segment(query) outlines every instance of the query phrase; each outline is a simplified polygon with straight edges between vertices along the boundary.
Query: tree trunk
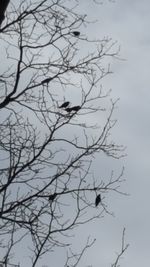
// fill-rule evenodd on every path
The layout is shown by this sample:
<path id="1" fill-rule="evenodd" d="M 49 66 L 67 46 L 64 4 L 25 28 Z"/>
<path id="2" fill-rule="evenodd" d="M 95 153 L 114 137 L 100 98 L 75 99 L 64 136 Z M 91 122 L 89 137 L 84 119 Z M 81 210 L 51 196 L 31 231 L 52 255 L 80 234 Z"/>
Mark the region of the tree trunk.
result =
<path id="1" fill-rule="evenodd" d="M 11 0 L 1 0 L 0 7 L 0 27 L 2 23 L 5 18 L 5 15 L 4 15 L 8 5 L 10 1 Z"/>

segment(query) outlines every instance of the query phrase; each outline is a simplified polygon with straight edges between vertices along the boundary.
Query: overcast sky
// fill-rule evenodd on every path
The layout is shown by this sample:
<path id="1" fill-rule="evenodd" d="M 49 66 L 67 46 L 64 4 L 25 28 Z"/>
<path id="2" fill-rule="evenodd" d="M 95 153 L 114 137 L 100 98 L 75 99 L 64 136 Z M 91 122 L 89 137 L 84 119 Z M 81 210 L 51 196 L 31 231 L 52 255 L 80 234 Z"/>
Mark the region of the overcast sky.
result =
<path id="1" fill-rule="evenodd" d="M 121 244 L 121 233 L 124 226 L 126 227 L 126 240 L 130 245 L 121 262 L 121 267 L 129 266 L 136 267 L 149 266 L 150 262 L 150 233 L 149 229 L 150 223 L 150 196 L 149 192 L 150 188 L 150 126 L 149 118 L 150 114 L 150 53 L 150 1 L 146 0 L 117 0 L 113 3 L 107 1 L 98 8 L 91 3 L 91 6 L 84 0 L 83 7 L 85 13 L 90 14 L 90 18 L 97 18 L 99 21 L 96 27 L 90 26 L 95 36 L 109 36 L 118 41 L 121 46 L 120 54 L 124 61 L 113 61 L 112 66 L 114 74 L 107 77 L 104 83 L 106 88 L 112 88 L 114 97 L 119 97 L 118 109 L 115 114 L 118 120 L 118 123 L 113 133 L 118 142 L 127 146 L 126 151 L 128 155 L 125 159 L 115 162 L 110 160 L 109 164 L 112 164 L 112 168 L 120 170 L 121 164 L 125 166 L 125 175 L 126 181 L 123 187 L 130 195 L 129 197 L 117 197 L 111 199 L 111 207 L 115 214 L 115 218 L 111 217 L 106 217 L 92 229 L 97 237 L 97 241 L 93 248 L 89 251 L 88 255 L 94 259 L 94 267 L 109 266 Z"/>
<path id="2" fill-rule="evenodd" d="M 108 196 L 107 203 L 110 201 L 109 206 L 111 211 L 114 211 L 116 217 L 107 216 L 102 220 L 82 229 L 83 241 L 88 234 L 96 238 L 96 242 L 84 257 L 83 262 L 83 266 L 93 265 L 93 267 L 101 267 L 110 266 L 121 246 L 121 238 L 123 227 L 126 227 L 126 241 L 130 246 L 124 255 L 121 263 L 121 267 L 125 267 L 130 266 L 134 267 L 149 266 L 150 262 L 150 209 L 149 205 L 150 201 L 150 196 L 149 192 L 150 188 L 150 124 L 149 120 L 150 108 L 150 90 L 149 86 L 150 82 L 150 21 L 150 0 L 123 0 L 109 1 L 105 0 L 103 5 L 94 5 L 92 1 L 80 0 L 80 13 L 87 13 L 89 19 L 98 20 L 96 26 L 89 24 L 89 35 L 98 37 L 109 36 L 121 46 L 120 57 L 125 60 L 112 60 L 112 66 L 113 74 L 106 78 L 103 84 L 106 89 L 112 89 L 112 97 L 121 98 L 114 116 L 119 120 L 113 132 L 114 139 L 119 143 L 127 147 L 126 151 L 127 157 L 118 161 L 109 158 L 104 162 L 107 172 L 107 163 L 109 166 L 109 170 L 113 169 L 120 172 L 123 165 L 125 167 L 124 177 L 126 181 L 122 187 L 122 189 L 131 195 L 127 197 L 118 195 L 114 197 Z M 94 164 L 97 169 L 97 173 L 101 172 L 98 157 Z M 59 260 L 58 267 L 61 265 Z"/>

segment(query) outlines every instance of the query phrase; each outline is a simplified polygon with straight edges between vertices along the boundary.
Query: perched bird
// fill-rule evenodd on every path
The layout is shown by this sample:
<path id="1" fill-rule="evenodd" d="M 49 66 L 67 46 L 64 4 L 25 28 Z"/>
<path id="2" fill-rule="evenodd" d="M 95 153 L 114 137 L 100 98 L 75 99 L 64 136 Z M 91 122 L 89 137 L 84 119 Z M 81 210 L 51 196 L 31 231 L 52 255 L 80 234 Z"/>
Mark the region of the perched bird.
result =
<path id="1" fill-rule="evenodd" d="M 56 198 L 57 194 L 58 193 L 55 193 L 49 196 L 49 201 L 52 201 Z"/>
<path id="2" fill-rule="evenodd" d="M 78 111 L 82 108 L 79 106 L 74 106 L 70 108 L 72 109 L 70 110 L 74 111 Z"/>
<path id="3" fill-rule="evenodd" d="M 67 101 L 65 102 L 60 106 L 58 107 L 61 108 L 66 108 L 70 103 L 71 102 Z"/>
<path id="4" fill-rule="evenodd" d="M 51 78 L 47 78 L 45 79 L 40 83 L 43 84 L 47 83 L 48 84 L 50 82 Z"/>
<path id="5" fill-rule="evenodd" d="M 96 196 L 95 203 L 96 208 L 97 207 L 101 201 L 101 195 L 100 194 Z"/>
<path id="6" fill-rule="evenodd" d="M 69 114 L 72 110 L 72 108 L 66 108 L 65 111 L 67 111 Z"/>
<path id="7" fill-rule="evenodd" d="M 80 32 L 78 31 L 74 31 L 72 32 L 74 36 L 78 37 L 80 34 Z"/>

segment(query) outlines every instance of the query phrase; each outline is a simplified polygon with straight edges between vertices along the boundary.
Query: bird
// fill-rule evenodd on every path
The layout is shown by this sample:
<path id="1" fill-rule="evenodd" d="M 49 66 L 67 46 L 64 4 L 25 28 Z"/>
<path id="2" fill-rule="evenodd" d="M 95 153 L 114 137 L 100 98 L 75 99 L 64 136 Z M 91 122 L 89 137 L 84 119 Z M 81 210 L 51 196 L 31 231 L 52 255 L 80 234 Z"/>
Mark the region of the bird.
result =
<path id="1" fill-rule="evenodd" d="M 56 198 L 57 194 L 58 193 L 55 193 L 49 196 L 49 201 L 52 201 Z"/>
<path id="2" fill-rule="evenodd" d="M 69 114 L 72 110 L 72 108 L 66 108 L 65 111 L 67 111 Z"/>
<path id="3" fill-rule="evenodd" d="M 66 108 L 70 103 L 71 102 L 67 101 L 65 102 L 60 106 L 58 107 L 61 108 Z"/>
<path id="4" fill-rule="evenodd" d="M 51 78 L 47 78 L 45 79 L 40 83 L 43 84 L 47 83 L 48 84 L 50 82 Z"/>
<path id="5" fill-rule="evenodd" d="M 74 31 L 72 32 L 74 36 L 78 37 L 80 34 L 80 32 L 78 31 Z"/>
<path id="6" fill-rule="evenodd" d="M 82 108 L 79 106 L 73 106 L 72 108 L 71 106 L 71 111 L 76 111 L 76 112 L 80 110 Z"/>
<path id="7" fill-rule="evenodd" d="M 97 207 L 101 201 L 101 195 L 99 193 L 96 197 L 95 202 L 95 206 Z"/>

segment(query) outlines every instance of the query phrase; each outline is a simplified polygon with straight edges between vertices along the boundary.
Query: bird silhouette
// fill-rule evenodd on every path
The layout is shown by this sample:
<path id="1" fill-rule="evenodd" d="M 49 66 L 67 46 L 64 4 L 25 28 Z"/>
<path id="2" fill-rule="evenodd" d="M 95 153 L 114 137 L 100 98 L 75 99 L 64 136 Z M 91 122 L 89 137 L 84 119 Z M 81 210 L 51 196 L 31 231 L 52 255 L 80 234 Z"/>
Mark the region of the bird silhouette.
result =
<path id="1" fill-rule="evenodd" d="M 58 107 L 61 108 L 66 108 L 70 103 L 71 102 L 67 101 L 65 102 L 60 106 Z"/>
<path id="2" fill-rule="evenodd" d="M 79 106 L 74 106 L 70 108 L 72 109 L 70 110 L 74 111 L 78 111 L 82 108 Z"/>
<path id="3" fill-rule="evenodd" d="M 69 114 L 72 110 L 72 108 L 66 108 L 65 111 L 67 111 Z"/>
<path id="4" fill-rule="evenodd" d="M 49 196 L 49 201 L 52 201 L 56 198 L 57 194 L 58 193 L 55 193 Z"/>
<path id="5" fill-rule="evenodd" d="M 101 195 L 100 194 L 96 196 L 95 203 L 96 208 L 97 207 L 101 201 Z"/>
<path id="6" fill-rule="evenodd" d="M 80 34 L 80 32 L 78 31 L 73 31 L 72 34 L 73 32 L 74 36 L 78 37 Z"/>
<path id="7" fill-rule="evenodd" d="M 47 78 L 45 79 L 40 83 L 43 84 L 47 83 L 48 84 L 50 82 L 51 78 Z"/>

